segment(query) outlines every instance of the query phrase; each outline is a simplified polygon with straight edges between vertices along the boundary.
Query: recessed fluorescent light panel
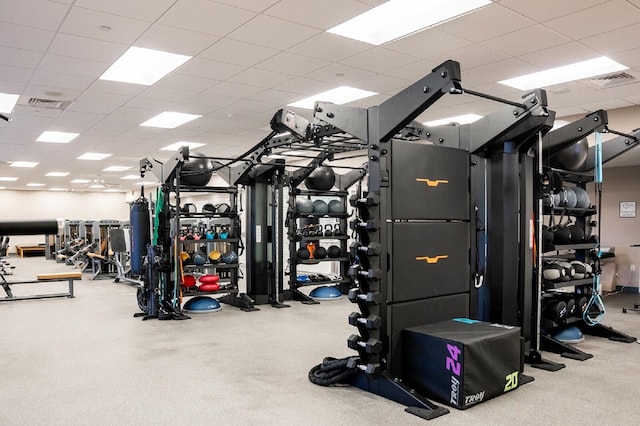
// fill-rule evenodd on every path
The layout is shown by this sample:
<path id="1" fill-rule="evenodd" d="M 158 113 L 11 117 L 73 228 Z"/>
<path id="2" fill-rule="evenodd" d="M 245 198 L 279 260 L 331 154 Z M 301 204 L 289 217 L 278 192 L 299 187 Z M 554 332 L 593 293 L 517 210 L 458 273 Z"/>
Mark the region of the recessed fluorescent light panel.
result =
<path id="1" fill-rule="evenodd" d="M 113 154 L 99 153 L 95 153 L 89 152 L 77 157 L 77 159 L 82 160 L 91 160 L 95 161 L 102 160 L 112 155 Z"/>
<path id="2" fill-rule="evenodd" d="M 88 183 L 91 181 L 88 179 L 74 179 L 69 182 L 72 184 L 83 184 Z"/>
<path id="3" fill-rule="evenodd" d="M 128 180 L 136 180 L 141 179 L 141 176 L 139 175 L 127 175 L 122 177 L 119 179 Z"/>
<path id="4" fill-rule="evenodd" d="M 169 151 L 176 151 L 182 147 L 187 146 L 191 149 L 197 148 L 207 145 L 203 143 L 191 142 L 184 141 L 180 141 L 173 144 L 168 145 L 162 148 L 160 148 L 160 150 Z"/>
<path id="5" fill-rule="evenodd" d="M 19 98 L 19 95 L 12 94 L 0 93 L 0 113 L 11 113 L 17 102 Z"/>
<path id="6" fill-rule="evenodd" d="M 156 50 L 136 47 L 131 47 L 113 64 L 106 71 L 99 79 L 145 85 L 151 85 L 156 82 L 175 69 L 189 60 L 191 56 L 180 55 Z"/>
<path id="7" fill-rule="evenodd" d="M 78 133 L 74 133 L 54 131 L 45 131 L 35 140 L 38 142 L 61 143 L 68 143 L 79 135 Z"/>
<path id="8" fill-rule="evenodd" d="M 0 176 L 0 181 L 11 182 L 16 181 L 19 179 L 16 177 L 12 177 Z"/>
<path id="9" fill-rule="evenodd" d="M 10 167 L 30 168 L 32 168 L 38 165 L 39 164 L 38 162 L 18 161 L 12 161 Z"/>
<path id="10" fill-rule="evenodd" d="M 303 99 L 287 105 L 289 106 L 310 109 L 314 109 L 314 103 L 317 101 L 331 102 L 337 104 L 343 104 L 375 95 L 378 93 L 345 86 L 340 86 L 340 87 L 323 92 Z"/>
<path id="11" fill-rule="evenodd" d="M 69 173 L 67 172 L 50 172 L 46 174 L 45 175 L 45 176 L 50 177 L 64 177 L 69 175 Z"/>
<path id="12" fill-rule="evenodd" d="M 429 126 L 439 126 L 448 124 L 455 123 L 460 125 L 467 124 L 474 122 L 482 118 L 482 116 L 475 114 L 466 114 L 464 115 L 457 116 L 426 122 L 425 121 L 424 125 Z"/>
<path id="13" fill-rule="evenodd" d="M 65 188 L 57 187 L 53 187 L 48 189 L 51 191 L 56 191 L 60 192 L 68 190 Z"/>
<path id="14" fill-rule="evenodd" d="M 375 45 L 379 45 L 439 24 L 475 10 L 492 2 L 488 0 L 390 0 L 368 11 L 330 29 L 327 32 Z"/>
<path id="15" fill-rule="evenodd" d="M 603 56 L 589 60 L 562 66 L 501 81 L 499 83 L 505 85 L 521 90 L 527 90 L 537 88 L 542 88 L 566 82 L 578 80 L 627 69 L 628 67 Z"/>
<path id="16" fill-rule="evenodd" d="M 132 169 L 132 167 L 124 166 L 110 166 L 101 170 L 111 172 L 120 172 Z"/>
<path id="17" fill-rule="evenodd" d="M 175 128 L 202 116 L 200 115 L 188 114 L 184 113 L 172 112 L 163 112 L 139 125 L 141 126 L 151 127 L 168 128 Z"/>
<path id="18" fill-rule="evenodd" d="M 29 183 L 25 186 L 30 187 L 41 187 L 46 185 L 42 183 L 41 183 Z"/>

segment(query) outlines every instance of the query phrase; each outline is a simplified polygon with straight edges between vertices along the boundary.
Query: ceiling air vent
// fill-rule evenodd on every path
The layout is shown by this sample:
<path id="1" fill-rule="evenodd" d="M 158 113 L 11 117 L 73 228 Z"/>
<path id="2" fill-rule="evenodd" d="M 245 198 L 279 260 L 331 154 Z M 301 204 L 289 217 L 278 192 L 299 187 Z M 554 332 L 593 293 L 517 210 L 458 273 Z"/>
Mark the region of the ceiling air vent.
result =
<path id="1" fill-rule="evenodd" d="M 635 82 L 635 77 L 627 72 L 620 72 L 612 74 L 595 78 L 589 80 L 590 83 L 598 87 L 603 88 L 607 88 L 612 86 L 616 86 L 630 83 Z"/>
<path id="2" fill-rule="evenodd" d="M 32 97 L 22 97 L 18 103 L 25 106 L 36 108 L 41 108 L 61 110 L 65 110 L 71 103 L 71 101 L 59 100 L 42 98 Z"/>

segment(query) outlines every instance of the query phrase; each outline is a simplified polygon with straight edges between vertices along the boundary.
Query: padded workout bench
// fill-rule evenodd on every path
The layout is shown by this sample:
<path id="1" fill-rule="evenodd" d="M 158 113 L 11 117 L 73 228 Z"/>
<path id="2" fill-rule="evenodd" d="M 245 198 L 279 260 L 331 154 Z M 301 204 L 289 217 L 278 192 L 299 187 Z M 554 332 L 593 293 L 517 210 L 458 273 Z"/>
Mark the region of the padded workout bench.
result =
<path id="1" fill-rule="evenodd" d="M 26 253 L 33 253 L 37 255 L 44 255 L 45 253 L 45 246 L 37 245 L 27 245 L 23 246 L 19 245 L 15 245 L 18 256 L 19 255 L 22 259 Z"/>
<path id="2" fill-rule="evenodd" d="M 37 280 L 31 281 L 7 282 L 2 276 L 2 282 L 0 282 L 8 296 L 0 299 L 0 301 L 9 301 L 50 298 L 65 297 L 70 298 L 74 298 L 74 280 L 82 280 L 82 273 L 78 271 L 73 272 L 56 273 L 40 274 L 37 275 Z M 57 293 L 22 296 L 13 296 L 11 289 L 11 285 L 18 284 L 30 284 L 50 282 L 62 282 L 67 280 L 68 284 L 68 292 L 62 293 Z"/>

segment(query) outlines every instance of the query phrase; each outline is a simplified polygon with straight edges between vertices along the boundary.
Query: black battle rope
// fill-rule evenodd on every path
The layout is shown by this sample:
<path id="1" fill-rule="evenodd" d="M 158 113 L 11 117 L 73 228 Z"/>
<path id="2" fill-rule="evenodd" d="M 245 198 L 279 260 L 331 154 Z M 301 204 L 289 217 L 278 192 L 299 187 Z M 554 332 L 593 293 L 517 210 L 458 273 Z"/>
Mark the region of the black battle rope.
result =
<path id="1" fill-rule="evenodd" d="M 322 386 L 330 386 L 346 382 L 347 379 L 354 374 L 354 369 L 347 366 L 350 359 L 358 357 L 350 357 L 339 359 L 331 357 L 325 357 L 322 363 L 315 366 L 309 371 L 308 376 L 309 380 L 314 384 Z"/>

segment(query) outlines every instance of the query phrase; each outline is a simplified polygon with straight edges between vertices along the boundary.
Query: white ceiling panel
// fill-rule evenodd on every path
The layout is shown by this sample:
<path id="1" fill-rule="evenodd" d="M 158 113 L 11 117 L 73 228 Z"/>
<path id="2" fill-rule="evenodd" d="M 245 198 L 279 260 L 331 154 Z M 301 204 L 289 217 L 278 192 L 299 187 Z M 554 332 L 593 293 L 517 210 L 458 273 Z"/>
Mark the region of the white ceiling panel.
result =
<path id="1" fill-rule="evenodd" d="M 170 7 L 175 3 L 175 0 L 138 0 L 134 1 L 128 0 L 111 0 L 107 1 L 101 0 L 75 0 L 75 5 L 79 7 L 126 17 L 149 22 L 155 21 Z"/>
<path id="2" fill-rule="evenodd" d="M 567 15 L 600 4 L 605 3 L 609 0 L 564 0 L 560 1 L 554 0 L 539 0 L 533 1 L 511 0 L 501 0 L 500 5 L 510 9 L 534 20 L 541 22 Z"/>
<path id="3" fill-rule="evenodd" d="M 281 51 L 270 48 L 242 42 L 225 38 L 216 43 L 205 51 L 199 57 L 201 58 L 247 66 L 251 66 L 263 61 L 268 58 L 273 56 Z"/>
<path id="4" fill-rule="evenodd" d="M 506 35 L 496 37 L 482 42 L 481 45 L 509 56 L 518 56 L 546 49 L 555 46 L 568 43 L 571 39 L 547 28 L 534 26 L 530 26 L 510 33 Z"/>
<path id="5" fill-rule="evenodd" d="M 70 75 L 97 78 L 108 68 L 108 63 L 92 61 L 76 58 L 51 54 L 45 54 L 39 67 L 39 71 L 46 71 L 56 73 L 66 73 Z"/>
<path id="6" fill-rule="evenodd" d="M 490 64 L 474 68 L 473 72 L 481 77 L 494 81 L 498 81 L 537 71 L 539 70 L 532 65 L 516 59 L 508 59 L 506 60 L 500 61 Z"/>
<path id="7" fill-rule="evenodd" d="M 135 42 L 135 46 L 145 48 L 160 50 L 184 55 L 193 56 L 197 55 L 220 39 L 218 36 L 162 25 L 153 25 Z"/>
<path id="8" fill-rule="evenodd" d="M 157 82 L 156 86 L 193 92 L 199 92 L 204 91 L 220 82 L 218 80 L 207 78 L 191 76 L 177 73 L 171 73 Z"/>
<path id="9" fill-rule="evenodd" d="M 71 111 L 67 110 L 49 126 L 49 130 L 53 130 L 77 133 L 81 133 L 87 130 L 100 121 L 106 116 L 103 114 L 90 113 L 77 111 Z"/>
<path id="10" fill-rule="evenodd" d="M 278 106 L 284 107 L 288 104 L 300 99 L 300 95 L 295 93 L 288 92 L 280 90 L 268 89 L 261 92 L 251 96 L 252 101 L 253 100 L 270 103 L 271 105 L 270 111 L 274 111 L 274 104 L 278 109 Z M 237 104 L 234 104 L 234 107 L 237 107 Z"/>
<path id="11" fill-rule="evenodd" d="M 51 95 L 51 93 L 63 93 L 60 97 L 66 100 L 71 100 L 75 99 L 79 96 L 82 91 L 82 89 L 69 88 L 57 86 L 53 86 L 33 84 L 28 84 L 24 90 L 24 94 L 31 97 L 47 98 L 56 97 Z"/>
<path id="12" fill-rule="evenodd" d="M 503 60 L 507 59 L 512 56 L 480 45 L 469 45 L 464 47 L 441 53 L 428 58 L 434 63 L 440 64 L 449 59 L 455 60 L 461 64 L 461 68 L 464 76 L 464 71 Z"/>
<path id="13" fill-rule="evenodd" d="M 546 69 L 595 58 L 600 55 L 594 50 L 585 46 L 581 43 L 574 41 L 565 44 L 548 48 L 541 51 L 519 56 L 518 59 L 536 66 L 538 69 Z"/>
<path id="14" fill-rule="evenodd" d="M 237 99 L 250 97 L 266 89 L 263 87 L 255 86 L 247 84 L 242 84 L 226 81 L 227 82 L 222 82 L 213 86 L 206 91 L 207 94 L 231 97 Z"/>
<path id="15" fill-rule="evenodd" d="M 193 58 L 179 68 L 175 72 L 182 74 L 223 81 L 236 74 L 242 71 L 245 67 L 233 64 L 197 58 Z"/>
<path id="16" fill-rule="evenodd" d="M 263 15 L 259 15 L 228 35 L 229 38 L 236 40 L 277 49 L 284 50 L 319 33 L 320 30 L 315 29 L 284 20 Z"/>
<path id="17" fill-rule="evenodd" d="M 150 112 L 148 119 L 149 119 L 163 111 L 173 111 L 176 102 L 172 100 L 162 99 L 156 99 L 144 98 L 139 96 L 132 99 L 126 103 L 126 106 L 132 108 L 148 109 Z"/>
<path id="18" fill-rule="evenodd" d="M 131 44 L 146 30 L 148 23 L 141 21 L 78 7 L 73 7 L 59 30 L 62 34 L 63 33 L 116 43 Z"/>
<path id="19" fill-rule="evenodd" d="M 640 68 L 640 48 L 634 48 L 636 49 L 631 49 L 624 52 L 619 53 L 610 55 L 610 58 L 615 60 L 631 68 Z"/>
<path id="20" fill-rule="evenodd" d="M 198 106 L 200 108 L 202 108 L 203 114 L 206 114 L 220 109 L 228 106 L 239 100 L 238 98 L 230 97 L 226 96 L 214 95 L 206 93 L 200 93 L 193 96 L 187 100 L 190 104 Z"/>
<path id="21" fill-rule="evenodd" d="M 257 12 L 261 12 L 267 10 L 271 6 L 281 0 L 214 0 L 218 3 L 226 4 L 234 6 L 240 8 Z"/>
<path id="22" fill-rule="evenodd" d="M 356 68 L 341 64 L 333 64 L 314 71 L 306 75 L 307 78 L 330 82 L 336 84 L 336 86 L 347 85 L 354 84 L 361 80 L 371 77 L 377 73 L 375 72 Z"/>
<path id="23" fill-rule="evenodd" d="M 282 52 L 256 65 L 256 68 L 299 76 L 304 75 L 316 69 L 329 65 L 329 62 L 320 59 L 312 58 L 286 52 Z"/>
<path id="24" fill-rule="evenodd" d="M 354 0 L 332 0 L 314 1 L 310 2 L 297 0 L 282 0 L 264 12 L 264 14 L 287 20 L 310 27 L 318 28 L 322 30 L 326 30 L 341 23 L 370 9 L 370 6 L 366 5 Z"/>
<path id="25" fill-rule="evenodd" d="M 409 81 L 405 79 L 400 79 L 395 77 L 380 74 L 358 81 L 359 88 L 380 93 L 394 94 L 398 92 L 413 83 L 413 81 Z"/>
<path id="26" fill-rule="evenodd" d="M 138 98 L 143 99 L 152 99 L 165 101 L 170 102 L 178 103 L 183 101 L 192 96 L 193 96 L 194 92 L 190 91 L 175 89 L 159 86 L 154 85 L 146 89 Z"/>
<path id="27" fill-rule="evenodd" d="M 417 60 L 417 61 L 406 65 L 388 70 L 383 74 L 414 82 L 430 73 L 434 68 L 440 64 L 440 62 L 436 62 L 425 60 Z"/>
<path id="28" fill-rule="evenodd" d="M 26 82 L 12 82 L 0 80 L 0 92 L 4 93 L 15 94 L 21 94 L 26 86 Z M 0 119 L 0 125 L 5 123 Z M 1 70 L 1 65 L 0 68 Z"/>
<path id="29" fill-rule="evenodd" d="M 498 4 L 494 3 L 459 18 L 449 21 L 437 26 L 438 30 L 475 42 L 479 42 L 510 33 L 527 27 L 536 24 L 533 20 L 516 13 Z"/>
<path id="30" fill-rule="evenodd" d="M 76 89 L 81 91 L 86 89 L 94 80 L 93 78 L 67 74 L 50 72 L 48 71 L 36 71 L 32 76 L 30 82 L 37 85 L 51 85 L 57 87 L 68 89 Z"/>
<path id="31" fill-rule="evenodd" d="M 127 45 L 120 44 L 98 40 L 95 40 L 67 34 L 58 34 L 54 39 L 49 48 L 48 53 L 77 58 L 92 61 L 96 61 L 111 64 L 123 54 L 127 49 Z"/>
<path id="32" fill-rule="evenodd" d="M 30 79 L 33 74 L 33 70 L 22 68 L 4 65 L 0 65 L 0 75 L 3 80 L 8 82 L 19 83 L 28 83 Z"/>
<path id="33" fill-rule="evenodd" d="M 610 31 L 634 24 L 640 21 L 640 10 L 623 0 L 613 0 L 570 15 L 547 21 L 545 25 L 569 37 L 576 39 L 580 39 Z"/>
<path id="34" fill-rule="evenodd" d="M 339 62 L 354 67 L 377 72 L 383 72 L 408 64 L 415 62 L 418 58 L 416 56 L 412 56 L 395 51 L 387 49 L 383 47 L 377 47 L 354 55 Z"/>
<path id="35" fill-rule="evenodd" d="M 12 48 L 4 46 L 0 46 L 0 65 L 7 65 L 15 67 L 24 68 L 35 69 L 38 65 L 42 58 L 43 54 L 39 52 L 32 51 L 21 49 Z"/>
<path id="36" fill-rule="evenodd" d="M 235 103 L 231 106 L 234 110 L 246 112 L 275 112 L 280 105 L 278 103 L 258 101 L 258 100 L 245 99 Z"/>
<path id="37" fill-rule="evenodd" d="M 148 86 L 136 84 L 119 82 L 98 79 L 94 81 L 88 89 L 93 92 L 106 93 L 131 97 L 141 94 L 146 90 Z"/>
<path id="38" fill-rule="evenodd" d="M 356 54 L 374 48 L 369 44 L 336 35 L 330 33 L 322 32 L 290 48 L 289 51 L 305 56 L 317 58 L 329 61 L 339 61 Z"/>
<path id="39" fill-rule="evenodd" d="M 299 94 L 304 96 L 299 96 L 298 100 L 314 94 L 324 92 L 336 86 L 328 82 L 305 78 L 294 78 L 274 87 L 276 89 Z"/>
<path id="40" fill-rule="evenodd" d="M 471 45 L 472 42 L 461 37 L 440 31 L 437 29 L 422 31 L 409 37 L 405 37 L 395 41 L 385 44 L 386 48 L 424 59 L 440 54 Z"/>
<path id="41" fill-rule="evenodd" d="M 11 23 L 17 24 L 29 27 L 55 31 L 59 26 L 70 7 L 63 4 L 45 0 L 22 0 L 18 1 L 6 0 L 0 0 L 0 7 L 1 12 L 0 17 L 0 22 Z"/>
<path id="42" fill-rule="evenodd" d="M 616 53 L 623 52 L 637 47 L 637 38 L 640 33 L 640 24 L 635 24 L 623 28 L 600 34 L 582 39 L 581 42 L 588 47 L 593 49 L 606 56 Z"/>
<path id="43" fill-rule="evenodd" d="M 0 45 L 7 47 L 30 50 L 40 52 L 45 52 L 55 35 L 55 32 L 46 30 L 8 23 L 2 23 L 0 26 Z"/>
<path id="44" fill-rule="evenodd" d="M 158 23 L 165 25 L 213 35 L 222 36 L 226 35 L 246 22 L 253 18 L 256 14 L 253 12 L 221 4 L 206 0 L 178 0 L 158 21 Z"/>
<path id="45" fill-rule="evenodd" d="M 266 88 L 270 88 L 283 83 L 291 77 L 291 75 L 253 68 L 249 68 L 244 71 L 237 74 L 229 79 L 230 82 L 241 84 L 247 84 Z"/>

